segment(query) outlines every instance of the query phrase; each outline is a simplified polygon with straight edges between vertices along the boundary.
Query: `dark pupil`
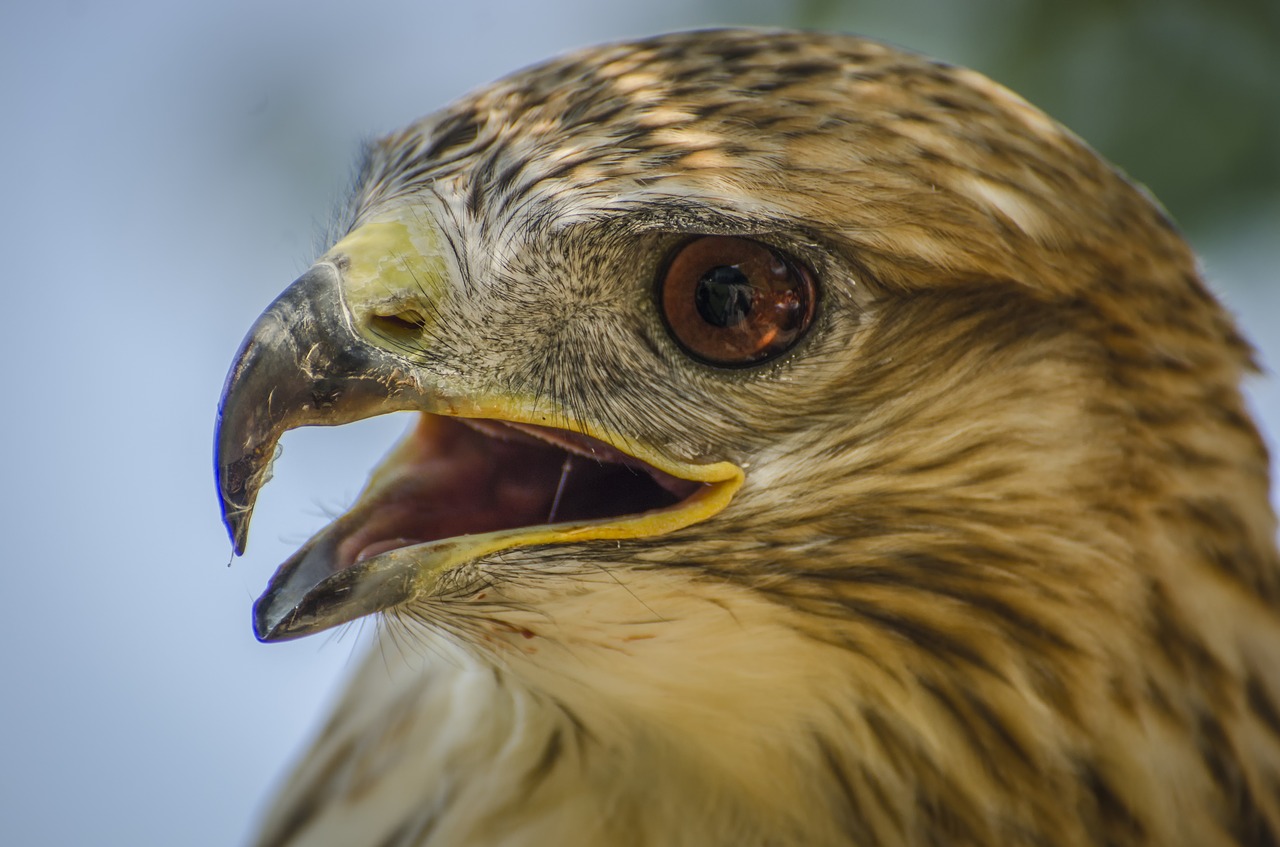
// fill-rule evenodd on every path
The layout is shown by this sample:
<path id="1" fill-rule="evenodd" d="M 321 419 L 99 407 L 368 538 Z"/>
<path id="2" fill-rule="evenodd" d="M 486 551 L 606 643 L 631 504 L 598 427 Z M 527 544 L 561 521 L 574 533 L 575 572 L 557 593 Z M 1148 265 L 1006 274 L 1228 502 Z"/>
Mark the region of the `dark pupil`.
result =
<path id="1" fill-rule="evenodd" d="M 698 281 L 695 292 L 695 305 L 700 316 L 709 324 L 721 328 L 732 327 L 745 319 L 751 311 L 753 296 L 753 287 L 744 273 L 737 266 L 718 266 L 707 271 Z"/>

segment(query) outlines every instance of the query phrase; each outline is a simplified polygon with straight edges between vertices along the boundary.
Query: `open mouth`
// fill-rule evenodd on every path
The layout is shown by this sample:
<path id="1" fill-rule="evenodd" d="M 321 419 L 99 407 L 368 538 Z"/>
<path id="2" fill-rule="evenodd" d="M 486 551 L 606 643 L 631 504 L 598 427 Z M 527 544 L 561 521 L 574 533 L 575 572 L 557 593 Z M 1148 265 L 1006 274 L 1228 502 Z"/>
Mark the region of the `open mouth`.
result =
<path id="1" fill-rule="evenodd" d="M 373 473 L 367 487 L 352 508 L 319 532 L 281 566 L 255 607 L 255 630 L 261 640 L 282 640 L 300 637 L 431 592 L 441 575 L 459 564 L 511 547 L 657 535 L 697 522 L 721 510 L 740 482 L 739 474 L 726 475 L 724 465 L 689 466 L 682 477 L 626 453 L 601 440 L 564 429 L 492 419 L 469 419 L 421 413 L 415 425 Z"/>
<path id="2" fill-rule="evenodd" d="M 565 430 L 493 420 L 452 418 L 422 413 L 413 430 L 375 477 L 366 496 L 335 525 L 341 537 L 336 540 L 331 568 L 338 571 L 386 552 L 454 537 L 554 524 L 580 524 L 645 514 L 677 505 L 708 484 L 682 479 L 624 454 L 600 440 Z"/>

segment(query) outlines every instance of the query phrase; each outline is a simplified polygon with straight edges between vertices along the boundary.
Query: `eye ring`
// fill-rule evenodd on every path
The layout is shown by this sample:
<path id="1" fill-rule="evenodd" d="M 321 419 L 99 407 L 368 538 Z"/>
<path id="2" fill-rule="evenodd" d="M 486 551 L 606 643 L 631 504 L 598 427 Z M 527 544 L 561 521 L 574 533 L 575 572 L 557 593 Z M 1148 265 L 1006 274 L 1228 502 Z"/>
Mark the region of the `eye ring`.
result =
<path id="1" fill-rule="evenodd" d="M 743 367 L 762 363 L 782 354 L 801 339 L 813 321 L 818 293 L 812 272 L 806 267 L 765 243 L 733 236 L 706 235 L 693 238 L 676 249 L 660 270 L 658 286 L 659 308 L 670 335 L 685 352 L 701 362 L 720 367 Z"/>

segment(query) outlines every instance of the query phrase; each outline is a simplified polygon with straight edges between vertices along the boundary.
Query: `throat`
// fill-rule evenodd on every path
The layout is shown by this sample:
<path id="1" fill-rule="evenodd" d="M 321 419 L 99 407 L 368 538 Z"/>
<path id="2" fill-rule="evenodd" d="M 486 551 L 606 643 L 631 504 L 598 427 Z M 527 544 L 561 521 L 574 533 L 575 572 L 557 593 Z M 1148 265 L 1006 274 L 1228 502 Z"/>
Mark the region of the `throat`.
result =
<path id="1" fill-rule="evenodd" d="M 541 685 L 528 674 L 502 671 L 433 630 L 385 632 L 366 659 L 316 747 L 288 781 L 259 843 L 304 843 L 337 836 L 339 843 L 392 843 L 407 833 L 422 835 L 403 842 L 534 847 L 549 844 L 612 844 L 752 847 L 751 834 L 796 832 L 794 843 L 827 844 L 826 837 L 807 837 L 789 817 L 801 813 L 821 822 L 810 799 L 785 787 L 805 781 L 761 758 L 758 733 L 750 751 L 736 746 L 750 734 L 708 739 L 712 748 L 732 740 L 722 759 L 689 742 L 690 724 L 655 725 L 650 716 L 620 708 L 613 697 L 624 692 Z M 699 712 L 708 704 L 689 701 L 682 708 Z M 733 715 L 722 713 L 722 723 L 731 724 Z M 731 759 L 740 773 L 725 771 Z M 354 820 L 362 829 L 346 833 Z"/>

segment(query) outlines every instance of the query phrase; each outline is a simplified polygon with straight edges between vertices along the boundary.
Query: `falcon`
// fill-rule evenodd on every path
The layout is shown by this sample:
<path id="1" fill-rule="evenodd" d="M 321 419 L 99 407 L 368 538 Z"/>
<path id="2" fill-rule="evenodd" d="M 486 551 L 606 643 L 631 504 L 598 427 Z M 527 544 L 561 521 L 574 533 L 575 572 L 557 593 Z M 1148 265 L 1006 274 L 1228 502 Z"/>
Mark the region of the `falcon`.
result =
<path id="1" fill-rule="evenodd" d="M 1069 132 L 985 76 L 858 37 L 727 29 L 671 35 L 575 52 L 502 80 L 369 146 L 347 213 L 326 252 L 257 320 L 233 365 L 219 409 L 216 476 L 237 554 L 282 432 L 408 410 L 419 413 L 352 506 L 282 565 L 253 609 L 256 635 L 266 642 L 302 637 L 372 615 L 377 641 L 264 818 L 259 845 L 1037 845 L 1274 845 L 1280 832 L 1280 576 L 1265 450 L 1238 391 L 1253 354 L 1204 283 L 1190 248 L 1158 204 Z"/>

